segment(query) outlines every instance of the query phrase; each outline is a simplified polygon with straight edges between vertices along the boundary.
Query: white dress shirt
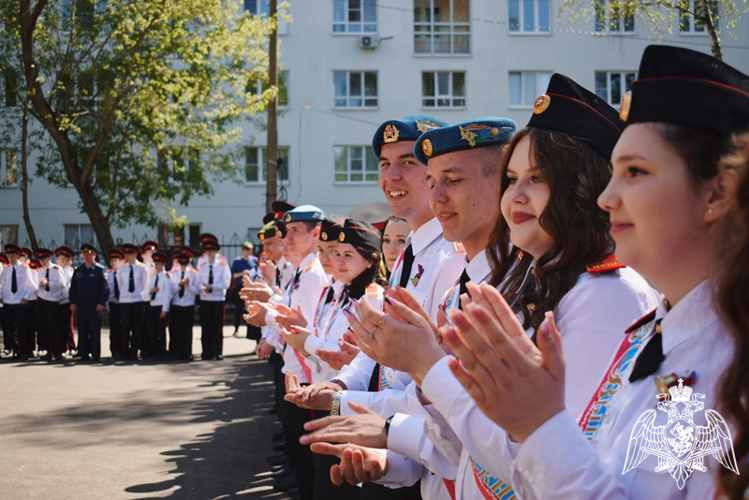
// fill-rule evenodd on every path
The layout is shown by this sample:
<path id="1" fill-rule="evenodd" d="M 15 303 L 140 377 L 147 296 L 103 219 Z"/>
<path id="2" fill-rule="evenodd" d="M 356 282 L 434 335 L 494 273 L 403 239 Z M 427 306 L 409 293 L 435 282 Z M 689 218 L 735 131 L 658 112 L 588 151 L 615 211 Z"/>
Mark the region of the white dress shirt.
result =
<path id="1" fill-rule="evenodd" d="M 48 281 L 49 292 L 45 289 L 48 287 L 39 287 L 37 292 L 38 298 L 52 302 L 59 302 L 66 287 L 65 275 L 62 268 L 55 264 L 50 264 L 49 268 L 42 268 L 37 271 L 37 283 L 46 278 Z"/>
<path id="2" fill-rule="evenodd" d="M 169 276 L 171 282 L 172 296 L 171 302 L 173 306 L 185 307 L 194 306 L 196 303 L 196 298 L 199 294 L 201 285 L 199 275 L 196 269 L 188 265 L 183 272 L 181 267 L 174 268 L 170 271 Z M 180 283 L 184 277 L 189 279 L 189 284 L 184 286 L 184 292 L 182 297 L 179 296 L 180 290 Z"/>
<path id="3" fill-rule="evenodd" d="M 171 282 L 165 270 L 159 272 L 155 272 L 150 276 L 147 289 L 149 292 L 148 298 L 151 306 L 162 306 L 162 312 L 168 312 L 170 306 L 172 295 Z M 151 291 L 154 287 L 159 288 L 154 297 Z M 157 277 L 158 279 L 158 283 L 156 283 Z"/>
<path id="4" fill-rule="evenodd" d="M 66 267 L 62 267 L 62 271 L 65 278 L 65 287 L 60 296 L 60 305 L 69 304 L 69 291 L 72 278 L 74 272 L 74 268 L 70 265 Z"/>
<path id="5" fill-rule="evenodd" d="M 15 265 L 9 265 L 0 272 L 0 298 L 6 304 L 20 304 L 22 300 L 34 300 L 37 286 L 33 275 L 33 271 L 26 265 L 17 262 Z M 12 291 L 12 277 L 14 268 L 16 275 L 16 290 L 14 294 Z"/>
<path id="6" fill-rule="evenodd" d="M 231 283 L 231 273 L 229 267 L 224 260 L 217 259 L 211 264 L 207 259 L 198 265 L 198 273 L 201 286 L 209 286 L 211 271 L 213 275 L 212 284 L 212 291 L 201 295 L 201 301 L 206 301 L 213 302 L 225 300 L 226 293 Z"/>
<path id="7" fill-rule="evenodd" d="M 117 273 L 120 295 L 120 304 L 143 302 L 144 290 L 148 283 L 148 268 L 141 262 L 137 261 L 133 264 L 127 263 L 121 266 Z M 134 290 L 133 292 L 129 292 L 129 278 L 132 270 Z"/>

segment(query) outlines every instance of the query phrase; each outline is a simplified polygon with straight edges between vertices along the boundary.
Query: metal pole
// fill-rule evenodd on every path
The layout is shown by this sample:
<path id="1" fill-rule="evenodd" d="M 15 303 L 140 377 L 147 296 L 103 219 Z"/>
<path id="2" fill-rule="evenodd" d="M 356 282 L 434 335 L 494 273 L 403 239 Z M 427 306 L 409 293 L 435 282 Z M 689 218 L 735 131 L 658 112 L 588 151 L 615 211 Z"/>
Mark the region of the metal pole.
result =
<path id="1" fill-rule="evenodd" d="M 271 212 L 271 202 L 276 199 L 277 193 L 277 174 L 278 140 L 277 123 L 278 93 L 274 100 L 269 103 L 268 108 L 268 122 L 266 156 L 267 187 L 266 198 L 266 210 Z M 277 29 L 272 29 L 270 34 L 269 49 L 269 86 L 278 86 L 277 57 Z M 275 17 L 277 10 L 277 0 L 270 0 L 270 16 Z"/>

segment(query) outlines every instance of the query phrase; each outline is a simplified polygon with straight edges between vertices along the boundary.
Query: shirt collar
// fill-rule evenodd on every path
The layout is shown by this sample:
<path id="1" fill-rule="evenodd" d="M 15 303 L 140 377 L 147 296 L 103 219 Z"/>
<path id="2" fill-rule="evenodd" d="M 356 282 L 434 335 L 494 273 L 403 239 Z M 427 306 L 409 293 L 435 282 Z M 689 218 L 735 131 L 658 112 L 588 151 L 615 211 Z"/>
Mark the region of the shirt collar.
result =
<path id="1" fill-rule="evenodd" d="M 334 291 L 334 297 L 336 298 L 340 298 L 342 290 L 343 290 L 345 286 L 343 282 L 339 280 L 335 281 L 331 286 L 332 286 Z"/>
<path id="2" fill-rule="evenodd" d="M 491 270 L 486 253 L 486 248 L 480 252 L 466 265 L 465 269 L 471 281 L 478 284 L 486 280 L 490 274 Z"/>
<path id="3" fill-rule="evenodd" d="M 313 252 L 309 254 L 301 261 L 301 262 L 299 266 L 296 269 L 296 271 L 303 270 L 305 269 L 307 265 L 315 259 L 317 258 L 315 253 Z"/>
<path id="4" fill-rule="evenodd" d="M 437 219 L 434 217 L 414 231 L 412 231 L 409 235 L 406 242 L 406 248 L 410 243 L 415 256 L 417 254 L 438 238 L 442 236 L 442 228 Z"/>
<path id="5" fill-rule="evenodd" d="M 656 319 L 661 319 L 661 328 L 664 354 L 667 354 L 677 346 L 694 336 L 706 330 L 710 330 L 712 325 L 720 321 L 714 303 L 714 291 L 709 280 L 705 280 L 688 292 L 678 303 L 668 310 L 665 297 L 662 295 L 656 311 Z"/>

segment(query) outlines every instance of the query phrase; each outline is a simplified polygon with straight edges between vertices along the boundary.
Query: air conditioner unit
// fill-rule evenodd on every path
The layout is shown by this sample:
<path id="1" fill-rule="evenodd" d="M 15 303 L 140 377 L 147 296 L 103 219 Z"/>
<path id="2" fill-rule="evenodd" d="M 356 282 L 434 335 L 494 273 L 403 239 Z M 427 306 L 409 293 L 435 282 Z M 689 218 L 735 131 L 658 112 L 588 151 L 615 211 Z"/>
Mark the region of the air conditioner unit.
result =
<path id="1" fill-rule="evenodd" d="M 364 35 L 360 36 L 359 41 L 359 47 L 363 49 L 373 49 L 378 47 L 380 42 L 379 36 L 376 33 L 371 35 Z"/>

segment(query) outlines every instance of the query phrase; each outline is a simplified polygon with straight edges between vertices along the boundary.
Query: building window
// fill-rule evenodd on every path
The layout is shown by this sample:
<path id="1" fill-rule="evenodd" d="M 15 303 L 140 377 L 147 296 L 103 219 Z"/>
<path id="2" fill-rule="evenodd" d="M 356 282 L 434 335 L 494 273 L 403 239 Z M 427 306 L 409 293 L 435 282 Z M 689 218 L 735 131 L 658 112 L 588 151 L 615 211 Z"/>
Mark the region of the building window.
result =
<path id="1" fill-rule="evenodd" d="M 246 182 L 250 183 L 267 182 L 266 148 L 254 147 L 247 147 L 245 150 L 245 178 Z M 289 147 L 278 147 L 278 155 L 277 178 L 282 182 L 288 181 L 288 169 Z"/>
<path id="2" fill-rule="evenodd" d="M 0 185 L 5 187 L 12 186 L 17 186 L 18 180 L 18 161 L 19 159 L 18 150 L 14 149 L 0 149 Z"/>
<path id="3" fill-rule="evenodd" d="M 422 75 L 422 106 L 442 108 L 465 107 L 465 72 L 424 72 Z"/>
<path id="4" fill-rule="evenodd" d="M 65 244 L 75 249 L 79 248 L 84 243 L 88 243 L 96 245 L 96 237 L 91 224 L 65 224 L 64 226 Z"/>
<path id="5" fill-rule="evenodd" d="M 379 182 L 379 164 L 370 147 L 366 146 L 334 146 L 335 162 L 335 182 Z"/>
<path id="6" fill-rule="evenodd" d="M 0 225 L 0 247 L 4 247 L 5 244 L 10 243 L 18 243 L 18 225 Z"/>
<path id="7" fill-rule="evenodd" d="M 289 103 L 288 82 L 288 78 L 289 72 L 284 70 L 278 72 L 278 103 L 279 107 L 287 107 Z M 248 85 L 247 92 L 255 95 L 259 95 L 264 91 L 264 87 L 268 85 L 268 81 L 262 82 L 264 81 L 253 80 Z"/>
<path id="8" fill-rule="evenodd" d="M 595 86 L 596 94 L 603 99 L 609 104 L 613 106 L 620 106 L 622 97 L 627 91 L 631 90 L 632 84 L 636 77 L 636 72 L 595 72 Z"/>
<path id="9" fill-rule="evenodd" d="M 548 33 L 550 28 L 550 9 L 549 0 L 509 0 L 509 28 L 510 32 L 539 33 Z"/>
<path id="10" fill-rule="evenodd" d="M 196 248 L 200 248 L 201 244 L 199 237 L 201 233 L 201 223 L 189 224 L 189 242 L 191 247 Z"/>
<path id="11" fill-rule="evenodd" d="M 334 0 L 334 12 L 333 33 L 373 33 L 377 32 L 376 0 Z"/>
<path id="12" fill-rule="evenodd" d="M 356 72 L 334 71 L 334 108 L 370 108 L 377 107 L 378 103 L 377 94 L 377 72 Z"/>
<path id="13" fill-rule="evenodd" d="M 252 15 L 257 15 L 270 17 L 270 0 L 244 0 L 244 9 Z M 279 15 L 278 22 L 278 35 L 288 35 L 288 25 Z"/>
<path id="14" fill-rule="evenodd" d="M 510 107 L 532 107 L 537 97 L 546 91 L 552 72 L 509 72 Z"/>
<path id="15" fill-rule="evenodd" d="M 414 0 L 414 50 L 416 54 L 448 55 L 453 54 L 470 54 L 470 17 L 469 0 Z"/>
<path id="16" fill-rule="evenodd" d="M 617 0 L 613 1 L 605 0 L 597 0 L 594 2 L 595 22 L 595 32 L 622 33 L 635 33 L 635 27 L 634 12 L 631 7 L 626 7 L 625 3 Z"/>
<path id="17" fill-rule="evenodd" d="M 702 9 L 702 2 L 699 0 L 680 0 L 679 4 L 680 10 L 680 19 L 679 26 L 681 34 L 707 34 Z M 710 0 L 708 2 L 712 16 L 713 22 L 717 30 L 718 24 L 718 7 L 716 1 Z"/>

